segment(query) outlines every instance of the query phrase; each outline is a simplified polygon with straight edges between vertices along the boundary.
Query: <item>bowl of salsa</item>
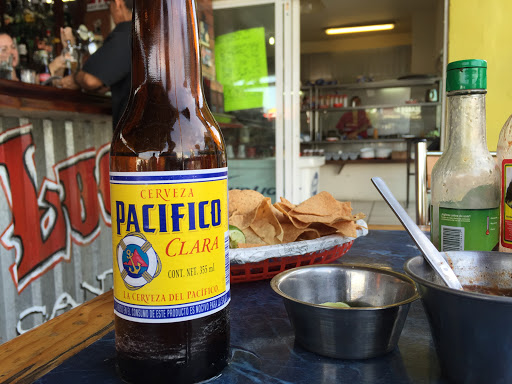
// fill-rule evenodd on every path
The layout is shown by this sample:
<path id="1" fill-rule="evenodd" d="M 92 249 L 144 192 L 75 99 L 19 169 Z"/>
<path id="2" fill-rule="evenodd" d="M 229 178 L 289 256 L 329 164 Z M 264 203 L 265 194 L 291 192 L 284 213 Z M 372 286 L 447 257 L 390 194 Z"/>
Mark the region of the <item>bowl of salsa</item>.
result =
<path id="1" fill-rule="evenodd" d="M 455 383 L 512 383 L 512 253 L 473 251 L 453 251 L 441 253 L 453 269 L 464 289 L 460 290 L 447 287 L 421 255 L 407 261 L 404 266 L 405 273 L 416 283 L 429 323 L 433 340 L 443 375 Z"/>

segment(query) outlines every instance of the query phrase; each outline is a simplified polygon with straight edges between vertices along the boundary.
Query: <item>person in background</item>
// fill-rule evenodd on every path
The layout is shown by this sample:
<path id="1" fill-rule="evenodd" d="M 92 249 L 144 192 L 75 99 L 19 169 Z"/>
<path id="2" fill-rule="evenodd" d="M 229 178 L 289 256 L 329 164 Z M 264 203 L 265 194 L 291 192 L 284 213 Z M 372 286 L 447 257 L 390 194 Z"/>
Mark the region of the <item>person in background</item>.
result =
<path id="1" fill-rule="evenodd" d="M 11 36 L 5 32 L 0 32 L 0 66 L 4 65 L 8 65 L 12 66 L 12 71 L 10 75 L 10 80 L 19 80 L 16 72 L 16 68 L 19 63 L 19 56 L 16 44 Z"/>
<path id="2" fill-rule="evenodd" d="M 112 32 L 108 35 L 101 48 L 88 58 L 82 69 L 73 75 L 64 77 L 61 82 L 62 88 L 75 89 L 82 89 L 88 91 L 104 93 L 110 90 L 112 94 L 113 124 L 114 129 L 127 106 L 131 85 L 131 25 L 133 6 L 133 0 L 111 0 L 109 4 L 111 16 L 116 26 Z"/>
<path id="3" fill-rule="evenodd" d="M 336 126 L 342 136 L 344 136 L 348 139 L 368 138 L 368 134 L 367 130 L 371 125 L 370 121 L 368 118 L 364 109 L 353 109 L 352 111 L 348 111 L 342 115 Z M 361 100 L 358 96 L 354 96 L 351 100 L 350 107 L 357 107 L 361 105 Z"/>

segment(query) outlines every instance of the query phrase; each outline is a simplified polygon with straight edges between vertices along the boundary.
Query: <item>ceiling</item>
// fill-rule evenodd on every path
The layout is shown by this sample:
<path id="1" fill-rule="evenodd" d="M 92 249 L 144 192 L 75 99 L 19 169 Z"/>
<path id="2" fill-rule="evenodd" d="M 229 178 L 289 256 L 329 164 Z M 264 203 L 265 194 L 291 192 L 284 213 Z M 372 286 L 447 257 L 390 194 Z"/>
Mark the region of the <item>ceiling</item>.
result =
<path id="1" fill-rule="evenodd" d="M 392 33 L 411 33 L 412 18 L 414 13 L 424 10 L 432 10 L 437 6 L 438 0 L 301 0 L 301 42 L 323 41 L 344 38 L 343 35 L 329 36 L 324 33 L 325 27 L 330 27 L 373 22 L 395 21 L 396 25 L 395 29 Z M 365 36 L 371 36 L 371 33 L 365 33 Z M 379 34 L 391 32 L 374 32 Z"/>

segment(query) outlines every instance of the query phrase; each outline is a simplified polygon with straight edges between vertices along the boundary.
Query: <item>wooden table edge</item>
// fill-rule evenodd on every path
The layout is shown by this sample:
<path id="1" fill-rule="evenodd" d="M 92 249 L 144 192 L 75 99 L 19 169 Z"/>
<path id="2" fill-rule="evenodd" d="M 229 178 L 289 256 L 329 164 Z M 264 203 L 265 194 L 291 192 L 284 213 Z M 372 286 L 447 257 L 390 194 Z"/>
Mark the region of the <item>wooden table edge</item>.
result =
<path id="1" fill-rule="evenodd" d="M 23 334 L 5 343 L 0 346 L 0 359 L 3 367 L 0 371 L 0 383 L 31 383 L 44 375 L 71 357 L 101 338 L 114 329 L 113 298 L 113 292 L 109 291 Z"/>

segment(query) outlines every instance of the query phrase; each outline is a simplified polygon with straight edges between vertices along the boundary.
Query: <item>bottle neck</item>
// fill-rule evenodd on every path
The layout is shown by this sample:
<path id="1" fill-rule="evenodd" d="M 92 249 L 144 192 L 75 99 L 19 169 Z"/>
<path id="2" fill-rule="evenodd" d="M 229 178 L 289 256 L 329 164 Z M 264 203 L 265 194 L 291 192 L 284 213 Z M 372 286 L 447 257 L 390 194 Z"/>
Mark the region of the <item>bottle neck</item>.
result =
<path id="1" fill-rule="evenodd" d="M 455 151 L 468 149 L 475 150 L 487 150 L 486 133 L 486 105 L 485 101 L 486 95 L 486 90 L 473 90 L 469 91 L 454 91 L 448 93 L 447 104 L 447 113 L 448 141 L 447 151 Z"/>
<path id="2" fill-rule="evenodd" d="M 197 31 L 196 10 L 195 0 L 136 0 L 134 12 L 133 39 L 132 80 L 132 88 L 134 92 L 145 85 L 163 90 L 167 93 L 169 103 L 178 110 L 182 110 L 199 101 L 203 105 L 203 97 L 200 61 L 199 56 L 199 43 Z"/>

